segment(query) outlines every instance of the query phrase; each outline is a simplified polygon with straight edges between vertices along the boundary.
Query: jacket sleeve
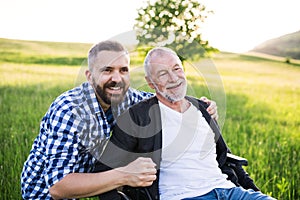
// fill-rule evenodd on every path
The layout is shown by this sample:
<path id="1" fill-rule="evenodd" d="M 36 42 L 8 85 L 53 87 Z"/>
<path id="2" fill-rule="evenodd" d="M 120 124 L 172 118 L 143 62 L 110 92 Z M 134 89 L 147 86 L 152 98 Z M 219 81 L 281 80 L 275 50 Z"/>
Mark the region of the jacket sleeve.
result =
<path id="1" fill-rule="evenodd" d="M 128 116 L 122 115 L 118 118 L 117 123 L 113 129 L 112 135 L 102 155 L 98 161 L 94 171 L 97 172 L 124 166 L 131 162 L 137 158 L 137 154 L 133 152 L 137 143 L 137 139 L 131 135 L 132 128 L 130 127 L 132 123 L 128 120 Z"/>
<path id="2" fill-rule="evenodd" d="M 127 165 L 128 163 L 132 161 L 136 158 L 135 154 L 131 152 L 131 149 L 134 149 L 136 143 L 136 139 L 129 134 L 128 133 L 130 123 L 124 114 L 118 120 L 118 122 L 114 128 L 113 127 L 113 132 L 111 137 L 100 159 L 95 164 L 93 172 L 101 172 L 113 169 L 119 167 Z M 102 200 L 120 200 L 122 199 L 119 194 L 117 189 L 116 189 L 97 195 Z M 126 125 L 126 127 L 123 126 Z"/>

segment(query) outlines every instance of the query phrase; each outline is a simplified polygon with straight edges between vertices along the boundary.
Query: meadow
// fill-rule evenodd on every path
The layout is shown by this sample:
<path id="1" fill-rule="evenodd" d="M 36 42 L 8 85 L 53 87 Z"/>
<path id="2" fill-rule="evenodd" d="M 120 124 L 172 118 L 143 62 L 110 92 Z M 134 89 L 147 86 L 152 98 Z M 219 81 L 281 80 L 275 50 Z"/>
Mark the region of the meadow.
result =
<path id="1" fill-rule="evenodd" d="M 299 159 L 300 143 L 300 64 L 290 64 L 275 60 L 253 56 L 227 53 L 216 54 L 213 58 L 193 63 L 186 63 L 186 72 L 189 79 L 189 94 L 199 97 L 204 95 L 217 102 L 220 117 L 219 122 L 226 140 L 232 152 L 248 159 L 249 165 L 245 168 L 263 192 L 269 194 L 278 199 L 287 200 L 295 200 L 300 199 L 300 163 Z M 20 199 L 20 175 L 23 164 L 27 157 L 34 139 L 39 131 L 39 123 L 52 101 L 61 93 L 77 85 L 85 79 L 81 74 L 85 66 L 85 57 L 90 46 L 89 44 L 70 44 L 11 41 L 0 39 L 1 52 L 0 61 L 0 166 L 1 171 L 0 176 L 0 199 Z M 133 51 L 132 56 L 132 87 L 149 90 L 144 83 L 141 65 L 141 58 Z"/>

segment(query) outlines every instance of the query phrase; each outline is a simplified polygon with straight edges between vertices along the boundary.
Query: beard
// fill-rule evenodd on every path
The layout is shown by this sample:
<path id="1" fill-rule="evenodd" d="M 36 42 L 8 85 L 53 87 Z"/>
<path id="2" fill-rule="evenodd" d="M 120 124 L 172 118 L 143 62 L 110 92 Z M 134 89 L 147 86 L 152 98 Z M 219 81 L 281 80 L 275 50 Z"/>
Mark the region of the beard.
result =
<path id="1" fill-rule="evenodd" d="M 110 82 L 103 85 L 103 87 L 100 87 L 93 79 L 93 86 L 95 90 L 97 96 L 101 98 L 104 103 L 112 105 L 112 104 L 114 105 L 118 104 L 123 101 L 125 95 L 127 91 L 128 87 L 126 88 L 124 82 L 118 82 L 120 83 L 114 82 Z M 119 87 L 121 88 L 123 92 L 120 94 L 110 94 L 105 92 L 106 88 L 110 88 L 111 87 Z"/>
<path id="2" fill-rule="evenodd" d="M 166 99 L 170 102 L 173 102 L 171 103 L 182 100 L 186 95 L 187 87 L 186 82 L 182 82 L 182 84 L 185 84 L 182 87 L 179 92 L 175 93 L 171 93 L 166 91 L 160 90 L 156 84 L 154 84 L 154 85 L 156 92 L 157 93 Z"/>

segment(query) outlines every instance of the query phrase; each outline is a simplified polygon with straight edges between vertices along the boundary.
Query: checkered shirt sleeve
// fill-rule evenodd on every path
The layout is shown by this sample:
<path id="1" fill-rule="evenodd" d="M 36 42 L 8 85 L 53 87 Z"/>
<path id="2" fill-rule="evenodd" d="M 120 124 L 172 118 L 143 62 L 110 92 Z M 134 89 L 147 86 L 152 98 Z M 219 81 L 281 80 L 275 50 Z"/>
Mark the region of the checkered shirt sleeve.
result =
<path id="1" fill-rule="evenodd" d="M 85 87 L 81 88 L 80 87 L 63 94 L 54 101 L 41 121 L 40 129 L 40 133 L 33 143 L 31 151 L 27 160 L 24 165 L 21 177 L 22 197 L 25 199 L 39 198 L 37 199 L 51 199 L 48 189 L 54 184 L 60 180 L 66 175 L 73 172 L 88 172 L 93 164 L 94 159 L 90 153 L 86 152 L 85 148 L 81 143 L 81 135 L 84 131 L 88 122 L 82 120 L 82 116 L 91 116 L 92 111 L 87 102 L 93 104 L 93 100 L 85 97 L 82 92 Z"/>

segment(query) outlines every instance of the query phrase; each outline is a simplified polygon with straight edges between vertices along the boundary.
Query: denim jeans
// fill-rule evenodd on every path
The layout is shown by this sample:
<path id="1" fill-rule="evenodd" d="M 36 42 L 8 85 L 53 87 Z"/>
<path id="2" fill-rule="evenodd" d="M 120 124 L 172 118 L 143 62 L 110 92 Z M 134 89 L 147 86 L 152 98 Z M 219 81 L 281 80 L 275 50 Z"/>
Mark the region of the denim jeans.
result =
<path id="1" fill-rule="evenodd" d="M 246 190 L 241 187 L 233 187 L 235 188 L 226 189 L 222 189 L 220 188 L 214 189 L 208 193 L 207 194 L 196 197 L 182 199 L 185 200 L 257 200 L 275 200 L 275 199 L 266 195 L 261 193 L 262 192 L 256 192 L 253 190 L 252 189 Z"/>

